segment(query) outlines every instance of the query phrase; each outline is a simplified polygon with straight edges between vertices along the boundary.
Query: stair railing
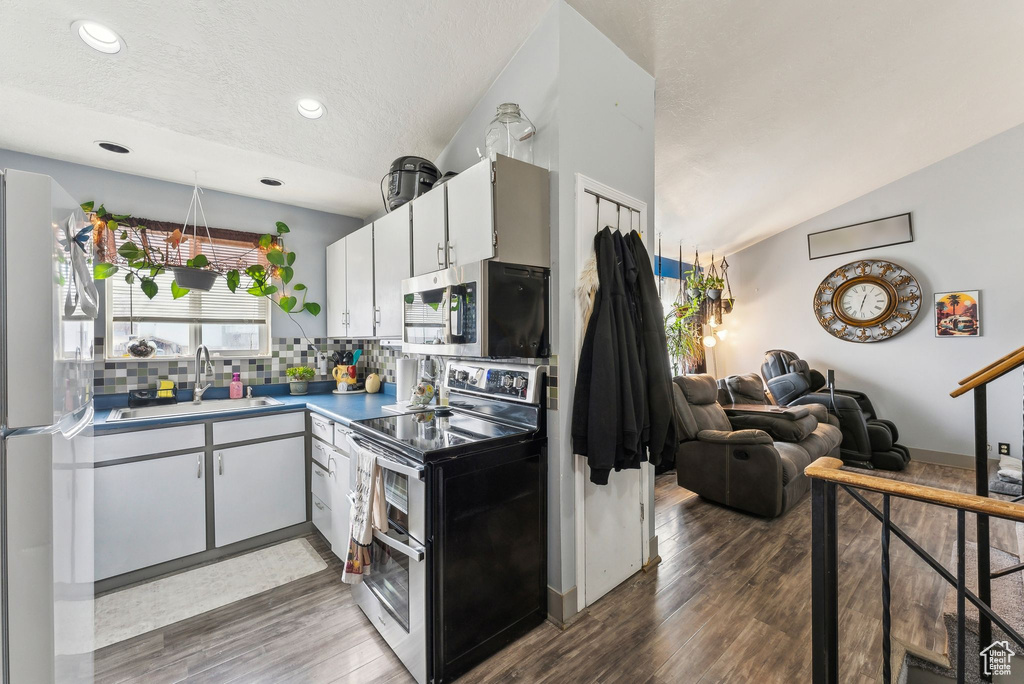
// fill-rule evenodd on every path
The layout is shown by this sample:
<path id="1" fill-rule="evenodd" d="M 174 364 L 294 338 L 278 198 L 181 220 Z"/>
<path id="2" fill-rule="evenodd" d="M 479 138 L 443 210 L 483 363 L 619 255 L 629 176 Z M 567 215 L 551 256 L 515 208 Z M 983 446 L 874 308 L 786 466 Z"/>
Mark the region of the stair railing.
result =
<path id="1" fill-rule="evenodd" d="M 975 494 L 980 497 L 989 497 L 988 444 L 987 393 L 988 384 L 1024 365 L 1024 347 L 1021 347 L 960 380 L 956 389 L 949 394 L 954 398 L 973 391 L 974 402 Z M 989 520 L 987 515 L 980 513 L 976 519 L 978 552 L 977 556 L 978 596 L 988 606 L 991 602 L 991 569 Z M 979 640 L 983 643 L 991 643 L 991 622 L 982 614 L 979 618 Z M 1023 564 L 1000 572 L 999 576 L 1024 568 Z"/>
<path id="2" fill-rule="evenodd" d="M 893 534 L 957 590 L 957 646 L 956 663 L 957 683 L 964 683 L 966 670 L 965 635 L 965 607 L 968 600 L 978 609 L 980 618 L 993 622 L 1023 650 L 1024 638 L 991 609 L 990 603 L 966 588 L 965 545 L 966 541 L 965 514 L 970 512 L 1024 523 L 1024 504 L 961 493 L 864 474 L 863 470 L 842 470 L 842 460 L 826 457 L 818 459 L 804 471 L 811 480 L 812 504 L 812 669 L 814 684 L 839 684 L 839 637 L 837 491 L 842 489 L 881 522 L 882 638 L 883 682 L 889 684 L 893 681 L 892 661 L 890 562 L 890 542 Z M 891 519 L 891 501 L 893 497 L 919 501 L 956 510 L 957 528 L 956 549 L 957 565 L 956 574 L 949 571 Z M 883 494 L 881 511 L 864 497 L 863 490 Z M 980 653 L 977 663 L 985 680 Z M 983 647 L 990 642 L 982 639 L 978 642 Z"/>

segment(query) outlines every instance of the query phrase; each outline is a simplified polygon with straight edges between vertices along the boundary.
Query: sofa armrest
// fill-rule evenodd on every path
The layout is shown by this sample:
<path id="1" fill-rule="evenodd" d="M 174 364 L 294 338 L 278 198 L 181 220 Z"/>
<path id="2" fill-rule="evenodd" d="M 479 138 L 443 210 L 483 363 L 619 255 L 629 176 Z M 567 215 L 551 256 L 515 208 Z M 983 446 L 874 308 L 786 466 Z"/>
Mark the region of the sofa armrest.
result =
<path id="1" fill-rule="evenodd" d="M 736 430 L 757 430 L 765 432 L 775 441 L 796 443 L 801 441 L 813 432 L 818 427 L 818 422 L 809 412 L 805 410 L 802 417 L 796 419 L 770 414 L 762 414 L 758 415 L 750 414 L 733 415 L 729 416 L 732 427 Z"/>
<path id="2" fill-rule="evenodd" d="M 829 424 L 829 412 L 827 406 L 820 404 L 808 404 L 804 406 L 810 411 L 810 415 L 814 417 L 819 424 Z"/>
<path id="3" fill-rule="evenodd" d="M 767 444 L 772 444 L 774 440 L 768 433 L 758 429 L 742 429 L 733 431 L 709 430 L 701 430 L 697 435 L 697 439 L 702 442 L 717 444 L 748 445 Z"/>

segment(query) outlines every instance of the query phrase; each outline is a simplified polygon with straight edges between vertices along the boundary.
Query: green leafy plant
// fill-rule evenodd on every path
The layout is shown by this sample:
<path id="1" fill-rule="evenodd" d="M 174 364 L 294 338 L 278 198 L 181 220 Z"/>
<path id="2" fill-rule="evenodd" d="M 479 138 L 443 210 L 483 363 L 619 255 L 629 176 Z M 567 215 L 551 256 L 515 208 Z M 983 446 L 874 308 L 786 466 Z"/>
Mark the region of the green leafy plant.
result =
<path id="1" fill-rule="evenodd" d="M 720 277 L 716 276 L 707 276 L 705 279 L 705 289 L 719 289 L 719 290 L 724 288 L 724 279 Z"/>
<path id="2" fill-rule="evenodd" d="M 699 302 L 692 300 L 683 304 L 676 304 L 665 318 L 665 326 L 668 350 L 672 362 L 674 374 L 679 374 L 681 363 L 688 362 L 694 364 L 699 362 L 704 356 L 704 349 L 701 339 L 701 330 L 700 317 L 695 315 L 699 312 Z"/>
<path id="3" fill-rule="evenodd" d="M 315 375 L 315 369 L 307 366 L 297 366 L 286 369 L 286 374 L 291 381 L 302 382 L 307 382 L 313 379 Z"/>
<path id="4" fill-rule="evenodd" d="M 142 292 L 151 300 L 160 292 L 156 277 L 170 268 L 185 267 L 219 272 L 204 253 L 182 261 L 179 247 L 185 237 L 177 230 L 164 238 L 164 248 L 154 245 L 146 226 L 140 224 L 128 214 L 112 214 L 102 204 L 97 208 L 92 200 L 81 205 L 85 212 L 95 214 L 94 223 L 98 230 L 108 230 L 117 235 L 121 243 L 117 250 L 119 263 L 108 262 L 98 263 L 94 266 L 94 277 L 99 280 L 110 278 L 123 269 L 125 281 L 130 285 L 137 282 Z M 263 234 L 258 239 L 258 248 L 265 253 L 269 268 L 259 264 L 252 265 L 241 271 L 236 268 L 222 272 L 229 290 L 234 293 L 240 289 L 252 296 L 268 298 L 284 312 L 290 315 L 307 312 L 316 317 L 321 311 L 321 304 L 306 300 L 307 288 L 302 282 L 289 286 L 294 278 L 295 252 L 285 250 L 279 238 L 291 231 L 285 223 L 278 221 L 275 225 L 276 233 Z M 175 300 L 188 294 L 189 290 L 172 281 L 171 295 Z"/>

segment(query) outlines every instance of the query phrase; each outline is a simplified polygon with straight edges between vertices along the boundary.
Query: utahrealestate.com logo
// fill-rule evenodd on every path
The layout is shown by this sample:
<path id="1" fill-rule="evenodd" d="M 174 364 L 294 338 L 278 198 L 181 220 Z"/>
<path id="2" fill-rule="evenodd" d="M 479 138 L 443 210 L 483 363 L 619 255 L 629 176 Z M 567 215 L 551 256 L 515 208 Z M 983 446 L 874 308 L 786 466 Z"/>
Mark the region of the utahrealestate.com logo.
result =
<path id="1" fill-rule="evenodd" d="M 1010 647 L 1009 641 L 1004 640 L 1000 640 L 994 642 L 989 646 L 981 651 L 980 655 L 983 660 L 984 675 L 1011 675 L 1011 660 L 1015 653 Z"/>

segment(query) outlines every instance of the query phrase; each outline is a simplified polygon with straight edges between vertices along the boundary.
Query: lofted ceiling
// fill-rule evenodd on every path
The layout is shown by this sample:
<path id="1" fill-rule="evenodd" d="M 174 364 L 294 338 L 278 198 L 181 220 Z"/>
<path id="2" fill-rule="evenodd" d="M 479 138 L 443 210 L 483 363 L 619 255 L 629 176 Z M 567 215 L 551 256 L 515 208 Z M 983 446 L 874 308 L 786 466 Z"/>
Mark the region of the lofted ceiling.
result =
<path id="1" fill-rule="evenodd" d="M 362 217 L 380 210 L 379 181 L 395 157 L 409 153 L 435 158 L 549 6 L 551 0 L 434 0 L 427 2 L 312 0 L 305 2 L 172 0 L 130 3 L 111 0 L 0 0 L 0 147 L 183 183 L 197 177 L 205 187 Z M 568 0 L 572 5 L 656 78 L 657 230 L 686 248 L 727 253 L 805 220 L 1024 121 L 1024 1 L 900 0 L 637 0 Z M 85 17 L 119 31 L 128 49 L 113 58 L 91 50 L 70 32 L 71 22 Z M 327 116 L 313 122 L 300 118 L 294 104 L 302 97 L 316 97 L 327 106 Z M 129 156 L 100 151 L 95 140 L 112 140 L 133 148 Z M 285 180 L 285 186 L 271 189 L 257 183 L 264 175 Z"/>
<path id="2" fill-rule="evenodd" d="M 450 0 L 427 2 L 313 0 L 293 3 L 268 0 L 125 2 L 118 0 L 0 0 L 0 147 L 191 185 L 196 171 L 201 186 L 354 216 L 364 216 L 381 209 L 379 182 L 395 157 L 411 154 L 434 158 L 548 8 L 550 0 Z M 113 57 L 91 50 L 71 32 L 70 25 L 81 18 L 103 23 L 124 37 L 128 50 Z M 316 122 L 300 118 L 294 103 L 308 96 L 324 102 L 328 113 Z M 132 148 L 132 154 L 118 155 L 98 149 L 95 140 L 111 140 Z M 261 177 L 280 178 L 286 185 L 273 189 L 258 183 Z"/>
<path id="3" fill-rule="evenodd" d="M 1013 0 L 962 1 L 952 0 L 646 0 L 625 3 L 610 0 L 568 0 L 570 4 L 656 78 L 656 228 L 668 243 L 681 239 L 687 251 L 729 253 L 803 221 L 1024 122 L 1024 2 Z"/>

